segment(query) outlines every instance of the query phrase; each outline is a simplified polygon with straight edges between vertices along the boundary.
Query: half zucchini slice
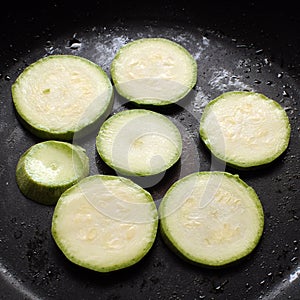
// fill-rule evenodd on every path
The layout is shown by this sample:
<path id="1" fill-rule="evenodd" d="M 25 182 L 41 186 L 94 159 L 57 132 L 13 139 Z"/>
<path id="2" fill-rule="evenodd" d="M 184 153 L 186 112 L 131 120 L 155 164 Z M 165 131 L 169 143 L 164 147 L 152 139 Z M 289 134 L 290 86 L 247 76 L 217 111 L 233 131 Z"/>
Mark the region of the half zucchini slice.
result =
<path id="1" fill-rule="evenodd" d="M 216 157 L 237 168 L 249 168 L 267 164 L 273 161 L 285 151 L 289 143 L 291 129 L 288 117 L 284 109 L 276 102 L 261 94 L 252 92 L 233 91 L 225 93 L 210 102 L 205 108 L 200 123 L 200 136 L 206 145 Z"/>
<path id="2" fill-rule="evenodd" d="M 109 272 L 125 268 L 137 263 L 146 255 L 152 246 L 156 237 L 158 222 L 158 215 L 156 206 L 150 194 L 142 188 L 128 179 L 116 176 L 100 175 L 94 175 L 84 179 L 62 194 L 55 208 L 52 221 L 52 235 L 59 248 L 70 261 L 80 266 L 100 272 Z"/>
<path id="3" fill-rule="evenodd" d="M 110 112 L 113 99 L 113 89 L 110 81 L 107 75 L 99 66 L 85 58 L 71 55 L 51 55 L 37 61 L 29 66 L 21 73 L 12 86 L 12 97 L 16 110 L 25 126 L 34 134 L 44 139 L 71 140 L 75 133 L 81 132 L 107 116 Z"/>
<path id="4" fill-rule="evenodd" d="M 61 194 L 67 189 L 89 174 L 89 160 L 83 148 L 66 142 L 54 141 L 51 140 L 39 143 L 32 146 L 21 156 L 18 162 L 16 170 L 16 177 L 17 183 L 22 193 L 27 197 L 37 202 L 48 205 L 52 205 L 56 203 Z"/>
<path id="5" fill-rule="evenodd" d="M 264 221 L 264 215 L 262 205 L 255 191 L 237 176 L 229 173 L 228 172 L 205 172 L 193 173 L 174 183 L 166 193 L 160 205 L 159 210 L 161 219 L 160 226 L 161 232 L 167 243 L 177 254 L 191 262 L 202 265 L 212 267 L 219 267 L 227 265 L 236 261 L 246 256 L 252 252 L 257 245 L 263 233 Z"/>

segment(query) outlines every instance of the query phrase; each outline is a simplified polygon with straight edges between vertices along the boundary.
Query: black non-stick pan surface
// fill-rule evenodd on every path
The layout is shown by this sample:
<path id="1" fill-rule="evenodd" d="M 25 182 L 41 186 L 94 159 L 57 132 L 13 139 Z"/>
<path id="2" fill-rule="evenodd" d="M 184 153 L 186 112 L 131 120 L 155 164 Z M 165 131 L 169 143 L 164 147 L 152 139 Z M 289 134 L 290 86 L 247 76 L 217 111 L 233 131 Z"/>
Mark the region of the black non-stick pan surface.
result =
<path id="1" fill-rule="evenodd" d="M 0 127 L 1 140 L 0 167 L 1 182 L 0 217 L 0 299 L 234 299 L 300 299 L 300 194 L 299 190 L 300 162 L 300 38 L 299 31 L 300 25 L 298 9 L 288 1 L 267 3 L 251 1 L 202 3 L 202 1 L 164 1 L 156 2 L 114 1 L 107 3 L 101 1 L 61 2 L 57 1 L 32 3 L 11 1 L 0 12 Z M 188 98 L 179 104 L 158 110 L 174 122 L 182 133 L 184 144 L 182 159 L 163 176 L 152 183 L 141 181 L 142 185 L 151 192 L 157 204 L 174 181 L 192 172 L 212 170 L 224 170 L 239 175 L 247 183 L 255 189 L 264 207 L 265 215 L 265 226 L 263 236 L 258 246 L 246 259 L 226 268 L 212 269 L 196 266 L 184 261 L 166 247 L 159 233 L 151 250 L 141 261 L 132 267 L 111 273 L 103 274 L 78 267 L 67 260 L 56 246 L 50 234 L 50 230 L 53 207 L 43 206 L 25 198 L 18 189 L 15 179 L 15 168 L 20 155 L 29 147 L 41 140 L 29 133 L 19 122 L 12 103 L 11 85 L 24 68 L 38 59 L 51 54 L 72 54 L 88 58 L 101 66 L 108 74 L 111 61 L 119 48 L 128 42 L 142 37 L 164 37 L 178 42 L 190 51 L 198 62 L 198 82 Z M 240 171 L 232 169 L 214 160 L 199 138 L 198 130 L 199 122 L 204 107 L 210 100 L 224 92 L 233 90 L 249 90 L 262 93 L 282 104 L 289 116 L 292 130 L 290 143 L 286 152 L 272 164 L 258 170 Z M 96 152 L 94 137 L 90 137 L 79 141 L 86 149 L 91 161 L 91 174 L 115 174 L 101 160 Z M 116 94 L 113 112 L 125 109 L 134 109 Z"/>

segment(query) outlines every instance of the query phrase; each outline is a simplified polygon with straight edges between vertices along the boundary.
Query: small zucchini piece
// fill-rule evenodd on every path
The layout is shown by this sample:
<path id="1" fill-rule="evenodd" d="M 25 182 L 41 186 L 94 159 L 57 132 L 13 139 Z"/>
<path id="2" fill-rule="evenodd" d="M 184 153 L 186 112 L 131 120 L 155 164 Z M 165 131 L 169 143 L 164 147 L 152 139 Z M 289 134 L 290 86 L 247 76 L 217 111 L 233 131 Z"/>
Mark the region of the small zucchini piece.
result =
<path id="1" fill-rule="evenodd" d="M 234 167 L 241 168 L 248 168 L 260 166 L 270 163 L 280 156 L 287 148 L 289 143 L 291 128 L 287 114 L 280 104 L 262 94 L 258 93 L 242 91 L 234 91 L 224 93 L 210 102 L 205 108 L 200 121 L 200 135 L 203 141 L 210 150 L 214 156 Z"/>
<path id="2" fill-rule="evenodd" d="M 100 272 L 109 272 L 125 268 L 133 265 L 140 261 L 149 251 L 155 240 L 158 224 L 158 212 L 151 195 L 145 190 L 130 180 L 118 176 L 94 175 L 85 178 L 62 194 L 55 207 L 51 229 L 54 240 L 65 256 L 73 263 L 85 268 Z"/>
<path id="3" fill-rule="evenodd" d="M 160 223 L 160 228 L 167 245 L 179 255 L 190 262 L 209 267 L 223 267 L 249 255 L 257 245 L 262 235 L 264 226 L 264 214 L 262 205 L 255 191 L 237 176 L 226 172 L 214 171 L 216 172 L 201 172 L 193 173 L 175 182 L 169 189 L 163 198 L 159 207 Z"/>
<path id="4" fill-rule="evenodd" d="M 87 59 L 72 55 L 52 55 L 42 58 L 28 66 L 18 77 L 12 86 L 12 99 L 21 122 L 34 134 L 42 139 L 71 140 L 75 134 L 82 134 L 87 129 L 92 127 L 92 125 L 107 117 L 111 110 L 113 98 L 113 90 L 112 85 L 107 75 L 98 65 Z"/>
<path id="5" fill-rule="evenodd" d="M 197 79 L 197 63 L 191 54 L 181 45 L 168 39 L 162 38 L 142 38 L 129 43 L 122 47 L 118 52 L 112 62 L 111 69 L 111 73 L 112 79 L 119 94 L 130 101 L 142 105 L 155 105 L 160 106 L 174 103 L 185 97 L 189 93 L 196 83 Z"/>
<path id="6" fill-rule="evenodd" d="M 46 205 L 54 205 L 62 193 L 70 187 L 89 174 L 89 160 L 83 148 L 66 142 L 49 140 L 31 146 L 19 159 L 16 169 L 16 180 L 21 192 L 30 199 Z"/>
<path id="7" fill-rule="evenodd" d="M 99 155 L 108 166 L 124 175 L 135 176 L 149 176 L 159 174 L 169 168 L 177 162 L 181 155 L 182 151 L 182 140 L 181 135 L 177 127 L 173 122 L 163 115 L 159 113 L 144 109 L 133 109 L 119 112 L 115 114 L 106 120 L 101 127 L 96 139 L 96 145 Z"/>

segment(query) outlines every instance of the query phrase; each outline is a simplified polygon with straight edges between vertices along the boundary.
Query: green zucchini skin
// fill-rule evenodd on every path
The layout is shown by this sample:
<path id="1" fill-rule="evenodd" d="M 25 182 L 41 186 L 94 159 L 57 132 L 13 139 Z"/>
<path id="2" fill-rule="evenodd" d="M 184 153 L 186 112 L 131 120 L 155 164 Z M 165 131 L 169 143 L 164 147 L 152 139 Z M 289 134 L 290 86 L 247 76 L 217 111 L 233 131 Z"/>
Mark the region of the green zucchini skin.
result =
<path id="1" fill-rule="evenodd" d="M 41 204 L 48 205 L 55 205 L 57 201 L 63 192 L 76 183 L 85 177 L 89 175 L 89 159 L 85 152 L 85 150 L 79 146 L 73 145 L 66 142 L 56 141 L 50 140 L 33 145 L 22 154 L 17 164 L 16 169 L 16 181 L 19 188 L 22 194 L 29 199 Z M 65 147 L 72 150 L 72 155 L 76 156 L 77 162 L 80 162 L 80 167 L 79 165 L 80 172 L 77 177 L 70 181 L 63 180 L 55 185 L 51 184 L 47 185 L 38 181 L 31 177 L 27 170 L 26 161 L 28 157 L 34 148 L 42 144 L 46 144 L 48 143 L 54 143 L 60 147 Z"/>

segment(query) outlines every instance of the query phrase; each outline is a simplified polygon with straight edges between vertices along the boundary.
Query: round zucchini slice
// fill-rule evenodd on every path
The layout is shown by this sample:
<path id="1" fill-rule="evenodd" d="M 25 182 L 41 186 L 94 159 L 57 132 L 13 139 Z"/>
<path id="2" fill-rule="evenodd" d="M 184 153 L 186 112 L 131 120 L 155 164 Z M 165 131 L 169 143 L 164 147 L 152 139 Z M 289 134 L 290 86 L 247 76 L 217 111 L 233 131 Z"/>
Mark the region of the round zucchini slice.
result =
<path id="1" fill-rule="evenodd" d="M 196 83 L 197 79 L 197 63 L 190 53 L 182 46 L 177 43 L 167 39 L 161 38 L 143 38 L 129 43 L 122 47 L 118 52 L 112 62 L 111 69 L 111 73 L 112 79 L 119 94 L 125 98 L 137 104 L 146 105 L 165 105 L 177 102 L 189 93 Z"/>
<path id="2" fill-rule="evenodd" d="M 174 183 L 166 193 L 159 207 L 159 213 L 161 218 L 160 227 L 163 236 L 168 246 L 183 258 L 193 263 L 211 267 L 223 267 L 249 255 L 257 245 L 263 233 L 264 221 L 263 207 L 255 191 L 237 176 L 226 172 L 198 172 L 187 176 Z"/>
<path id="3" fill-rule="evenodd" d="M 166 170 L 176 163 L 180 157 L 182 152 L 182 142 L 181 135 L 175 124 L 166 117 L 159 113 L 143 109 L 134 109 L 132 110 L 127 110 L 117 113 L 106 120 L 101 127 L 96 140 L 97 151 L 104 162 L 116 171 L 122 174 L 132 176 L 149 176 L 159 174 Z"/>
<path id="4" fill-rule="evenodd" d="M 91 128 L 93 124 L 107 117 L 111 109 L 113 98 L 113 90 L 112 85 L 107 75 L 99 66 L 85 58 L 71 55 L 52 55 L 40 59 L 29 66 L 20 74 L 12 86 L 12 96 L 15 107 L 21 121 L 32 133 L 39 137 L 44 139 L 67 140 L 71 140 L 75 133 L 83 132 L 83 129 Z"/>
<path id="5" fill-rule="evenodd" d="M 52 235 L 59 248 L 70 261 L 82 267 L 100 272 L 109 272 L 128 267 L 140 261 L 149 251 L 155 240 L 158 224 L 158 212 L 151 195 L 145 190 L 130 180 L 118 176 L 94 175 L 85 178 L 62 194 L 55 207 L 52 222 Z"/>
<path id="6" fill-rule="evenodd" d="M 200 136 L 213 155 L 234 167 L 241 168 L 247 168 L 254 167 L 270 163 L 280 156 L 286 149 L 289 143 L 291 129 L 288 117 L 285 111 L 278 103 L 262 94 L 252 92 L 236 91 L 231 92 L 226 92 L 210 102 L 205 108 L 200 121 Z"/>
<path id="7" fill-rule="evenodd" d="M 50 205 L 54 205 L 57 201 L 62 193 L 70 187 L 89 174 L 89 159 L 83 148 L 66 142 L 49 140 L 31 146 L 20 158 L 16 168 L 16 180 L 21 192 L 30 199 L 43 204 Z"/>

